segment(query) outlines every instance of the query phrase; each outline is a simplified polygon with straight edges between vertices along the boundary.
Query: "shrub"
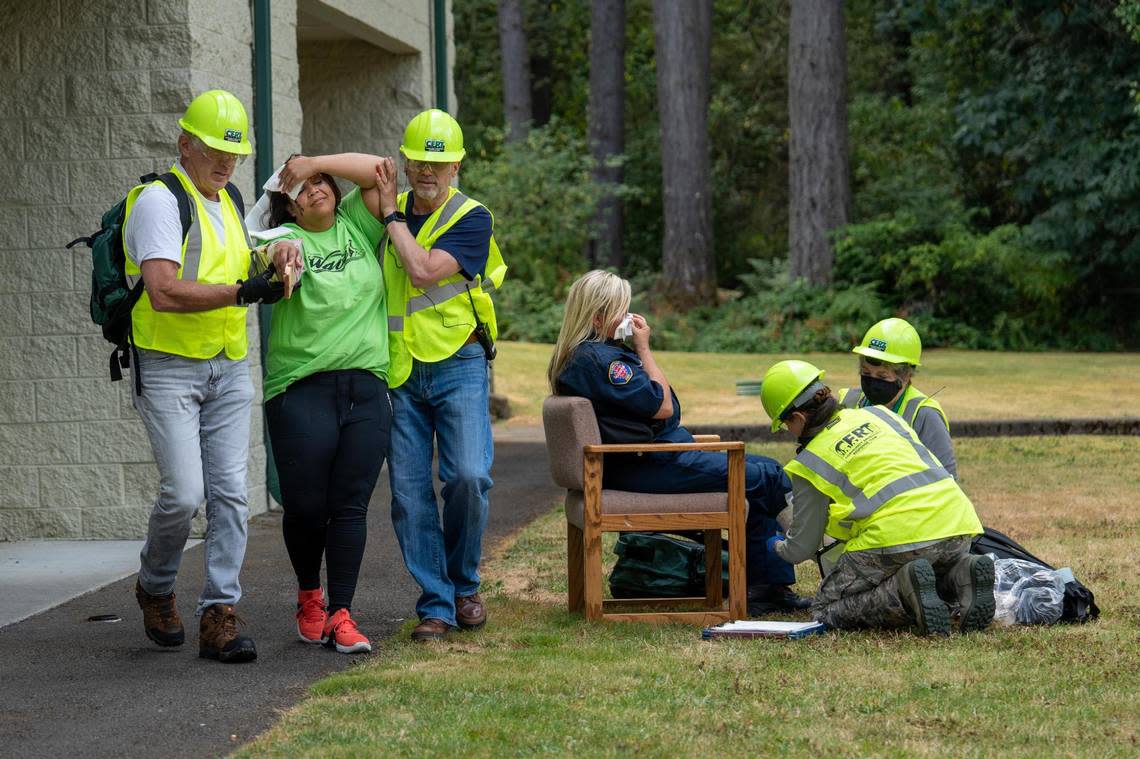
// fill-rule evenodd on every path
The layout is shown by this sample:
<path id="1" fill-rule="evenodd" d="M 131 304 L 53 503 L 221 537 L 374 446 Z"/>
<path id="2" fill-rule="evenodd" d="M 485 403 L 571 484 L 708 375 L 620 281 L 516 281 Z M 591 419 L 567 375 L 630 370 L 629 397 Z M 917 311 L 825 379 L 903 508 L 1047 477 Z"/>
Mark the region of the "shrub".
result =
<path id="1" fill-rule="evenodd" d="M 591 222 L 601 190 L 591 175 L 592 160 L 584 138 L 571 128 L 553 118 L 547 126 L 532 129 L 524 141 L 504 145 L 502 130 L 487 129 L 484 133 L 484 148 L 465 165 L 462 176 L 464 189 L 487 205 L 496 216 L 495 235 L 509 269 L 511 287 L 521 280 L 549 295 L 554 295 L 566 272 L 584 269 L 583 254 L 592 231 Z"/>

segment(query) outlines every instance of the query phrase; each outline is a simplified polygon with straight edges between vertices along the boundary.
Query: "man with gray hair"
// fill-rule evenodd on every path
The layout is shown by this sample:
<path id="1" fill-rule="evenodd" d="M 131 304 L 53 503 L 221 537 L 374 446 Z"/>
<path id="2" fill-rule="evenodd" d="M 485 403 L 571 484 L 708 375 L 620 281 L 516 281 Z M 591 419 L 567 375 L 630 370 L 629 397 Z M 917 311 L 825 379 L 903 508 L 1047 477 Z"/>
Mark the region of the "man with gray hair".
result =
<path id="1" fill-rule="evenodd" d="M 246 477 L 253 389 L 247 364 L 246 304 L 279 300 L 284 287 L 270 281 L 271 272 L 248 278 L 251 247 L 244 227 L 241 196 L 229 181 L 239 161 L 251 152 L 246 111 L 233 94 L 215 89 L 195 97 L 180 120 L 179 159 L 162 177 L 128 194 L 123 234 L 127 278 L 145 285 L 132 313 L 131 339 L 137 351 L 134 404 L 147 431 L 160 475 L 159 492 L 150 517 L 136 590 L 147 636 L 160 646 L 181 646 L 186 635 L 175 604 L 174 585 L 193 516 L 205 500 L 205 584 L 196 606 L 200 619 L 199 655 L 229 663 L 255 660 L 255 641 L 239 633 L 234 607 L 241 595 L 239 575 L 246 547 L 248 510 Z"/>

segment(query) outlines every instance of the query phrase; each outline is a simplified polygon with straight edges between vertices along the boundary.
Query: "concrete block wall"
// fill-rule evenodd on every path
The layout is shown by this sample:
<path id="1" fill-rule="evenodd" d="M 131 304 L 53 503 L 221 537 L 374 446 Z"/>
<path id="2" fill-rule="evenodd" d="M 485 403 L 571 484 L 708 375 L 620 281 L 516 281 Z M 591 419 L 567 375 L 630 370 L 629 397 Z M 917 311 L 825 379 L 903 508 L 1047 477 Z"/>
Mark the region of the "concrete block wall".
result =
<path id="1" fill-rule="evenodd" d="M 131 405 L 128 383 L 110 383 L 107 365 L 110 348 L 87 316 L 90 264 L 86 246 L 66 251 L 63 244 L 96 228 L 100 215 L 146 172 L 166 169 L 176 154 L 177 119 L 193 95 L 216 86 L 237 93 L 252 114 L 251 21 L 248 3 L 227 0 L 0 0 L 9 43 L 0 47 L 0 155 L 10 176 L 0 190 L 0 539 L 142 537 L 158 480 L 146 435 Z M 250 463 L 250 505 L 255 514 L 266 506 L 261 405 L 255 406 Z M 253 161 L 245 162 L 235 180 L 252 202 Z M 260 388 L 256 316 L 250 319 L 252 373 Z M 284 27 L 295 22 L 295 3 L 276 1 Z M 296 141 L 300 126 L 299 115 L 285 121 L 282 134 Z M 291 32 L 281 50 L 287 59 L 296 45 Z"/>
<path id="2" fill-rule="evenodd" d="M 9 174 L 0 191 L 0 538 L 122 538 L 142 536 L 157 487 L 157 471 L 126 382 L 111 384 L 107 375 L 108 346 L 88 317 L 90 265 L 88 248 L 63 249 L 68 240 L 95 231 L 100 215 L 146 172 L 166 169 L 176 154 L 177 119 L 193 95 L 218 86 L 236 93 L 254 117 L 250 2 L 233 0 L 0 0 L 9 43 L 0 47 L 0 157 Z M 430 4 L 347 0 L 273 0 L 272 6 L 274 163 L 291 154 L 359 150 L 395 155 L 407 120 L 434 101 Z M 258 394 L 252 421 L 249 483 L 251 512 L 266 508 L 257 316 L 250 316 L 251 368 Z M 359 40 L 297 43 L 297 4 Z M 248 160 L 234 176 L 248 203 L 254 202 L 254 161 Z"/>
<path id="3" fill-rule="evenodd" d="M 300 44 L 300 85 L 301 103 L 305 114 L 302 141 L 306 155 L 353 151 L 397 156 L 405 125 L 417 113 L 431 105 L 431 91 L 425 88 L 424 69 L 430 65 L 427 56 L 394 54 L 362 41 L 311 41 Z"/>

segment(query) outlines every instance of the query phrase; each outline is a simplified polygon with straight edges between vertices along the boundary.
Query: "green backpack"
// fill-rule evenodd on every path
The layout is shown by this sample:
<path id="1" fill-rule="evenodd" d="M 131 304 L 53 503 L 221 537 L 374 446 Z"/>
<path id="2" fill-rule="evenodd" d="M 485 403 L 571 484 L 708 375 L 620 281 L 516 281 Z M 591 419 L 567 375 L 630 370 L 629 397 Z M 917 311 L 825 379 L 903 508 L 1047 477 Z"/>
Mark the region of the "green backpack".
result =
<path id="1" fill-rule="evenodd" d="M 612 598 L 690 597 L 705 595 L 705 545 L 693 540 L 661 533 L 627 532 L 620 535 L 614 548 L 618 558 L 610 574 L 609 582 Z M 723 593 L 728 594 L 728 551 L 722 551 L 722 569 Z"/>
<path id="2" fill-rule="evenodd" d="M 130 367 L 130 353 L 136 352 L 135 374 L 136 394 L 141 394 L 142 390 L 136 351 L 131 334 L 132 321 L 131 312 L 144 291 L 141 277 L 132 286 L 125 273 L 126 254 L 123 245 L 123 226 L 125 219 L 127 197 L 124 197 L 102 215 L 100 229 L 90 236 L 76 238 L 65 246 L 69 249 L 80 243 L 88 245 L 92 252 L 92 275 L 90 301 L 90 313 L 93 322 L 101 326 L 104 337 L 115 346 L 108 363 L 111 381 L 122 380 L 122 370 Z M 190 199 L 182 183 L 172 171 L 160 174 L 150 173 L 139 178 L 140 187 L 160 180 L 174 196 L 177 202 L 184 242 L 193 222 L 193 213 Z M 231 183 L 224 188 L 243 217 L 244 203 L 237 188 Z"/>

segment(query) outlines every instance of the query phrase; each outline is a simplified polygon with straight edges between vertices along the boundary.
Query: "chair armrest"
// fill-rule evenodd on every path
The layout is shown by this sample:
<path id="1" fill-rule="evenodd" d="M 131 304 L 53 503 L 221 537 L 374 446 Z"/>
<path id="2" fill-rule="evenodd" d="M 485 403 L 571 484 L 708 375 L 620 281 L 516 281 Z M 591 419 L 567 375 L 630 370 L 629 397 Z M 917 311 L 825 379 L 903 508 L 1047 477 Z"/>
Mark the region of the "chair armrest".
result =
<path id="1" fill-rule="evenodd" d="M 694 434 L 693 436 L 694 442 L 717 442 L 721 440 L 720 434 Z"/>
<path id="2" fill-rule="evenodd" d="M 708 451 L 725 451 L 744 450 L 744 443 L 739 441 L 722 441 L 720 442 L 665 443 L 600 444 L 593 444 L 584 446 L 584 453 L 589 454 L 663 452 L 695 451 L 699 450 Z"/>

